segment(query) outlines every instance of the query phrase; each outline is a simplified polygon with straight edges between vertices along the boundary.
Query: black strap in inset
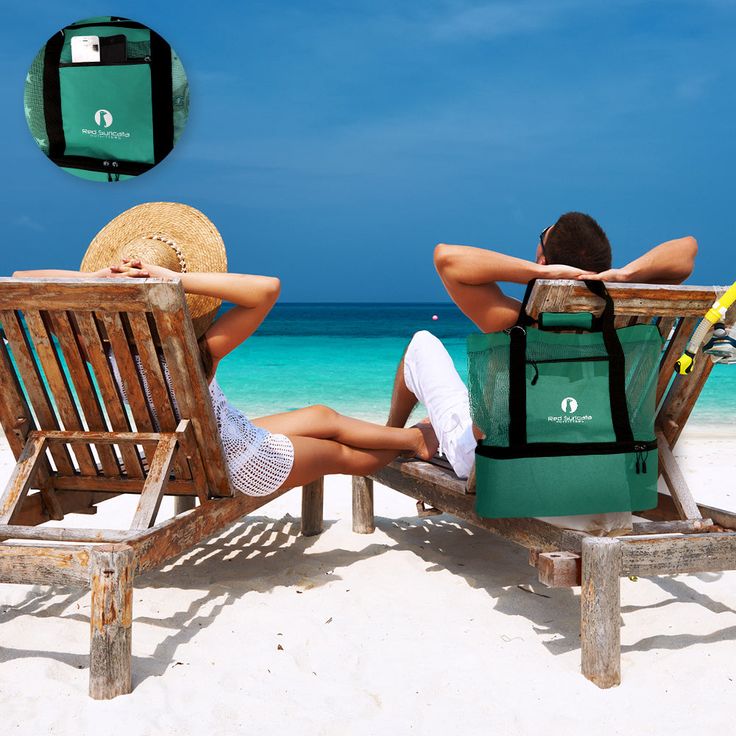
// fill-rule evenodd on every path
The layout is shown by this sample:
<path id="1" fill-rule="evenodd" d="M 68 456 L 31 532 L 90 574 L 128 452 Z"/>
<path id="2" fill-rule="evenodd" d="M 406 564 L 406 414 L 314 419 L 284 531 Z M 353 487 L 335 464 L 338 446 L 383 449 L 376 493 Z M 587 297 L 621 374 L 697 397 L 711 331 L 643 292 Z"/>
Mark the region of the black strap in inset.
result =
<path id="1" fill-rule="evenodd" d="M 64 41 L 64 34 L 61 30 L 47 42 L 44 53 L 43 82 L 44 117 L 46 131 L 49 143 L 48 156 L 53 159 L 64 154 L 66 146 L 62 118 L 59 64 Z"/>
<path id="2" fill-rule="evenodd" d="M 159 163 L 173 149 L 174 141 L 172 74 L 172 59 L 171 46 L 158 34 L 151 29 L 150 33 L 151 55 L 152 121 L 153 125 L 153 146 L 154 162 Z"/>

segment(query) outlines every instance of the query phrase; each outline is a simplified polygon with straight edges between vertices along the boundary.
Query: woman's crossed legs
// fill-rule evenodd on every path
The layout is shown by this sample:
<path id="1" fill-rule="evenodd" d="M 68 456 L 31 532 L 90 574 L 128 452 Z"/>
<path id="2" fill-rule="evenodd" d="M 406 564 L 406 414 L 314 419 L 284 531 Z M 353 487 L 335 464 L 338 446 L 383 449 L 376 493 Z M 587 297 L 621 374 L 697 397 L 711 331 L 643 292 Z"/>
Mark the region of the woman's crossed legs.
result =
<path id="1" fill-rule="evenodd" d="M 291 472 L 284 483 L 285 488 L 304 485 L 328 474 L 339 474 L 364 475 L 372 473 L 390 462 L 403 452 L 409 452 L 425 459 L 433 455 L 437 447 L 437 441 L 430 426 L 424 425 L 407 428 L 387 427 L 344 416 L 326 406 L 317 405 L 297 410 L 255 419 L 253 423 L 271 432 L 283 434 L 289 438 L 294 448 L 294 461 Z"/>

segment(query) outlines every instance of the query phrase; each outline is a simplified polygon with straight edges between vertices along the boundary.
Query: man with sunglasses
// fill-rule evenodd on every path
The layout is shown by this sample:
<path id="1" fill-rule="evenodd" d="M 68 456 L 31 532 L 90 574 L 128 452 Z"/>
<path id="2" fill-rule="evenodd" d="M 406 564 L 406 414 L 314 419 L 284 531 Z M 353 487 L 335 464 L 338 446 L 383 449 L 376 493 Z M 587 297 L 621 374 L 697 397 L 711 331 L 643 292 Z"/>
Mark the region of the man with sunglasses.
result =
<path id="1" fill-rule="evenodd" d="M 657 246 L 622 268 L 612 268 L 611 247 L 606 234 L 591 216 L 577 212 L 568 212 L 541 232 L 534 262 L 476 247 L 440 244 L 436 247 L 434 258 L 437 270 L 450 296 L 460 309 L 482 332 L 493 332 L 510 328 L 517 320 L 521 303 L 502 292 L 498 282 L 526 284 L 533 279 L 593 279 L 611 282 L 680 283 L 691 274 L 698 244 L 692 236 L 671 240 Z M 467 478 L 473 464 L 475 446 L 480 433 L 471 422 L 467 390 L 443 344 L 430 332 L 422 331 L 414 335 L 405 352 L 396 374 L 388 425 L 403 427 L 417 402 L 424 404 L 440 444 L 440 449 L 460 478 Z"/>
<path id="2" fill-rule="evenodd" d="M 611 282 L 661 283 L 676 284 L 685 280 L 692 272 L 698 244 L 693 237 L 678 238 L 662 243 L 622 268 L 611 268 L 611 247 L 604 231 L 591 216 L 578 212 L 568 212 L 541 232 L 534 262 L 484 249 L 468 246 L 440 244 L 436 247 L 434 258 L 436 268 L 450 296 L 460 309 L 483 333 L 506 329 L 516 322 L 520 306 L 519 301 L 503 293 L 498 285 L 502 282 L 525 284 L 535 278 L 558 279 L 593 279 Z"/>

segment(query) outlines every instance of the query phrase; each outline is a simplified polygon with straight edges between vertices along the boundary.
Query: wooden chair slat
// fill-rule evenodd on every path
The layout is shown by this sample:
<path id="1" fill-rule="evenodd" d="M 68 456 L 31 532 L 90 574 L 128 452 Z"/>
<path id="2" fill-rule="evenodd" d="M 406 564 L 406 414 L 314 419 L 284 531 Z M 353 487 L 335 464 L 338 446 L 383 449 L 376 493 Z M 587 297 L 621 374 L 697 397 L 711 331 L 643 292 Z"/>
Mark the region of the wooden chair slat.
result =
<path id="1" fill-rule="evenodd" d="M 53 345 L 53 339 L 47 329 L 42 312 L 27 310 L 24 314 L 27 327 L 50 389 L 53 398 L 56 404 L 60 418 L 65 428 L 69 430 L 83 429 L 83 423 L 57 354 Z M 97 468 L 95 460 L 89 447 L 78 447 L 73 450 L 82 475 L 97 476 Z"/>
<path id="2" fill-rule="evenodd" d="M 689 487 L 670 448 L 667 439 L 661 431 L 657 433 L 659 459 L 659 468 L 682 520 L 703 519 Z"/>
<path id="3" fill-rule="evenodd" d="M 5 429 L 5 433 L 8 443 L 16 458 L 20 456 L 26 444 L 30 431 L 37 428 L 33 414 L 23 393 L 4 341 L 0 340 L 0 397 L 0 423 Z M 52 470 L 48 458 L 44 456 L 37 470 L 36 477 L 48 518 L 58 520 L 63 519 L 63 511 L 52 486 L 51 475 Z"/>
<path id="4" fill-rule="evenodd" d="M 0 384 L 3 388 L 0 392 L 0 421 L 5 429 L 6 438 L 15 456 L 19 455 L 25 444 L 28 433 L 33 429 L 37 428 L 32 414 L 21 388 L 4 341 L 0 338 Z"/>
<path id="5" fill-rule="evenodd" d="M 96 316 L 106 332 L 122 383 L 136 430 L 140 432 L 150 432 L 154 430 L 150 407 L 144 391 L 131 348 L 120 313 L 103 312 Z M 146 461 L 150 464 L 150 459 L 155 449 L 155 444 L 142 442 L 141 445 L 144 449 Z"/>
<path id="6" fill-rule="evenodd" d="M 71 378 L 88 427 L 92 431 L 108 431 L 103 409 L 100 403 L 88 367 L 74 333 L 68 314 L 64 312 L 50 312 L 49 317 L 53 331 L 57 336 L 61 344 L 66 347 L 64 355 Z M 121 471 L 112 447 L 105 445 L 95 445 L 95 449 L 99 457 L 104 474 L 110 476 L 118 475 Z"/>
<path id="7" fill-rule="evenodd" d="M 0 524 L 9 524 L 20 509 L 23 501 L 31 487 L 35 472 L 43 460 L 46 443 L 45 439 L 37 434 L 33 434 L 23 448 L 0 500 Z"/>
<path id="8" fill-rule="evenodd" d="M 0 276 L 0 310 L 14 310 L 22 303 L 23 309 L 63 311 L 85 309 L 94 310 L 98 312 L 119 312 L 123 303 L 127 311 L 148 311 L 150 288 L 147 280 L 101 279 L 14 279 Z M 176 305 L 175 299 L 161 305 L 162 309 L 174 309 Z"/>
<path id="9" fill-rule="evenodd" d="M 146 379 L 157 419 L 162 432 L 170 432 L 176 429 L 178 421 L 174 413 L 170 395 L 165 380 L 146 314 L 131 312 L 126 315 L 134 337 L 137 351 Z M 187 462 L 181 463 L 176 458 L 172 469 L 176 477 L 191 478 Z"/>
<path id="10" fill-rule="evenodd" d="M 727 287 L 719 286 L 660 285 L 607 283 L 606 285 L 615 303 L 617 314 L 647 317 L 702 317 L 716 299 L 725 293 Z M 561 301 L 567 311 L 592 311 L 599 312 L 602 307 L 602 301 L 591 293 L 582 283 L 575 281 L 560 281 L 538 280 L 535 286 L 529 302 L 542 311 L 552 311 L 547 301 L 551 299 L 553 304 Z"/>
<path id="11" fill-rule="evenodd" d="M 672 448 L 677 442 L 694 408 L 696 402 L 713 368 L 713 362 L 706 356 L 700 355 L 691 373 L 685 376 L 676 375 L 659 412 L 658 423 Z"/>
<path id="12" fill-rule="evenodd" d="M 103 404 L 113 431 L 132 431 L 117 384 L 113 376 L 94 316 L 91 311 L 75 311 L 75 319 L 87 359 L 91 365 L 101 394 Z M 124 462 L 125 472 L 132 478 L 144 478 L 140 457 L 136 449 L 133 445 L 126 444 L 119 447 Z"/>
<path id="13" fill-rule="evenodd" d="M 181 422 L 177 430 L 180 434 L 180 455 L 183 455 L 190 469 L 191 478 L 196 490 L 201 503 L 206 502 L 208 495 L 208 484 L 204 467 L 194 434 L 192 425 L 190 420 L 186 420 L 185 422 Z"/>
<path id="14" fill-rule="evenodd" d="M 671 333 L 674 326 L 677 321 L 675 317 L 659 317 L 656 321 L 660 334 L 666 342 L 669 338 Z"/>
<path id="15" fill-rule="evenodd" d="M 670 341 L 664 345 L 660 367 L 656 397 L 657 406 L 659 406 L 672 379 L 676 361 L 682 354 L 699 319 L 695 317 L 687 317 L 680 320 Z"/>
<path id="16" fill-rule="evenodd" d="M 37 418 L 39 428 L 52 429 L 60 429 L 59 421 L 54 411 L 28 342 L 27 337 L 15 311 L 0 311 L 0 318 L 14 358 L 21 379 L 30 400 L 30 405 Z M 58 471 L 68 475 L 74 474 L 74 467 L 67 448 L 61 446 L 49 449 Z"/>
<path id="17" fill-rule="evenodd" d="M 151 460 L 147 478 L 144 484 L 132 524 L 130 529 L 138 530 L 150 528 L 155 521 L 166 486 L 168 480 L 178 441 L 176 435 L 169 435 L 160 440 Z"/>
<path id="18" fill-rule="evenodd" d="M 182 416 L 191 419 L 194 432 L 202 457 L 211 493 L 228 496 L 232 495 L 225 458 L 212 406 L 211 398 L 196 344 L 196 339 L 190 319 L 183 320 L 170 313 L 155 310 L 154 315 L 157 328 Z"/>

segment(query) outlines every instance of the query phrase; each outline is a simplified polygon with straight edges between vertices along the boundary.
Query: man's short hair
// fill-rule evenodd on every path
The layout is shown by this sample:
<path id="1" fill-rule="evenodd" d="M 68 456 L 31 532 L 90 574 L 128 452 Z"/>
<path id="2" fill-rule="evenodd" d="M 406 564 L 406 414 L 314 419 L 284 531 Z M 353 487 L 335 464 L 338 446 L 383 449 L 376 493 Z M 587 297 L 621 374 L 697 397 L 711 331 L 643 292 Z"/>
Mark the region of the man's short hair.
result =
<path id="1" fill-rule="evenodd" d="M 548 264 L 562 264 L 597 273 L 610 269 L 612 262 L 611 246 L 605 232 L 592 216 L 579 212 L 568 212 L 561 216 L 550 231 L 544 244 L 544 253 Z"/>

